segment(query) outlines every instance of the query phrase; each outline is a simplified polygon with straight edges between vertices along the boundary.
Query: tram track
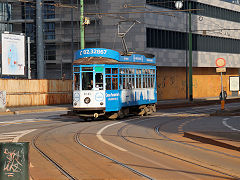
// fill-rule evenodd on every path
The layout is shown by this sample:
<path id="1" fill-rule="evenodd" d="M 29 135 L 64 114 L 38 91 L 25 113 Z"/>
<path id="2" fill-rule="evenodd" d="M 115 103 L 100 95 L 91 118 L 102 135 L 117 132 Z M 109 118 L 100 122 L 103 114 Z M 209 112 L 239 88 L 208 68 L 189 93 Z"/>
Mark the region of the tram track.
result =
<path id="1" fill-rule="evenodd" d="M 68 179 L 71 180 L 76 180 L 79 178 L 74 177 L 63 165 L 58 162 L 52 157 L 48 155 L 44 149 L 39 147 L 39 145 L 37 145 L 37 142 L 40 137 L 45 135 L 45 134 L 55 130 L 59 128 L 62 128 L 66 126 L 70 126 L 79 123 L 70 123 L 66 124 L 58 126 L 53 126 L 47 129 L 42 131 L 36 135 L 32 138 L 32 145 L 37 152 L 38 152 L 48 161 L 63 175 Z M 103 120 L 103 121 L 100 122 L 96 124 L 88 126 L 82 129 L 82 130 L 75 133 L 74 133 L 73 137 L 74 141 L 77 145 L 80 145 L 90 151 L 94 152 L 94 153 L 103 157 L 113 162 L 118 165 L 127 169 L 131 172 L 141 177 L 152 180 L 153 178 L 136 170 L 117 160 L 110 157 L 84 144 L 80 141 L 79 137 L 82 131 L 86 130 L 95 126 L 102 124 L 107 122 Z"/>
<path id="2" fill-rule="evenodd" d="M 141 177 L 143 177 L 147 179 L 153 179 L 153 178 L 127 165 L 101 152 L 100 152 L 96 149 L 89 147 L 89 145 L 84 144 L 81 140 L 81 134 L 84 134 L 84 131 L 92 127 L 97 126 L 103 123 L 107 123 L 104 120 L 100 122 L 86 127 L 79 131 L 75 132 L 73 136 L 74 142 L 88 150 L 92 152 L 107 159 L 120 166 L 127 169 L 131 172 Z M 164 152 L 165 151 L 160 151 L 157 149 L 151 148 L 139 143 L 137 143 L 129 139 L 123 135 L 123 130 L 129 126 L 131 124 L 127 124 L 118 129 L 117 134 L 118 136 L 122 138 L 126 141 L 133 144 L 143 148 L 145 148 L 152 151 L 152 152 L 159 153 L 168 157 L 177 159 L 190 164 L 218 173 L 226 176 L 230 178 L 228 179 L 239 179 L 239 177 L 211 168 L 208 167 L 200 164 L 177 156 L 173 154 Z M 52 158 L 45 153 L 42 149 L 38 147 L 37 142 L 40 136 L 44 135 L 46 133 L 61 127 L 67 126 L 75 124 L 78 124 L 79 122 L 77 123 L 70 123 L 58 126 L 54 126 L 47 129 L 41 132 L 35 136 L 32 140 L 32 144 L 35 149 L 46 159 L 54 165 L 63 175 L 69 179 L 73 180 L 77 179 L 60 164 L 57 162 Z M 161 124 L 157 125 L 154 129 L 156 133 L 160 135 L 159 133 L 161 129 L 161 127 L 171 122 L 176 121 L 182 120 L 182 117 L 177 119 L 173 120 L 166 121 Z M 145 120 L 141 120 L 141 118 L 137 117 L 138 118 L 133 118 L 128 121 L 132 121 L 137 120 L 139 121 L 136 123 L 140 123 L 143 121 L 147 121 Z M 156 115 L 154 116 L 147 116 L 150 117 L 146 120 L 148 121 L 153 118 L 159 117 L 161 116 Z"/>
<path id="3" fill-rule="evenodd" d="M 36 143 L 36 142 L 40 136 L 46 133 L 55 129 L 60 128 L 62 127 L 72 125 L 77 123 L 70 123 L 68 124 L 61 125 L 59 126 L 55 126 L 51 128 L 49 128 L 45 130 L 40 132 L 40 133 L 33 137 L 32 141 L 32 145 L 34 148 L 36 150 L 47 160 L 55 167 L 66 177 L 70 180 L 76 180 L 76 178 L 70 173 L 61 165 L 54 160 L 48 155 L 39 147 L 38 146 Z"/>
<path id="4" fill-rule="evenodd" d="M 123 130 L 129 126 L 131 125 L 127 124 L 126 124 L 119 129 L 117 133 L 119 137 L 120 137 L 126 141 L 137 146 L 147 149 L 153 152 L 161 154 L 181 161 L 196 166 L 209 170 L 213 172 L 218 173 L 222 175 L 230 177 L 228 178 L 231 179 L 240 179 L 240 177 L 238 177 L 234 175 L 218 170 L 212 168 L 193 161 L 191 161 L 187 159 L 185 159 L 174 154 L 172 154 L 168 152 L 161 151 L 157 149 L 149 147 L 145 145 L 139 143 L 133 142 L 135 141 L 130 140 L 127 138 L 122 134 Z M 154 130 L 157 134 L 159 134 L 159 130 L 161 126 L 162 125 L 164 125 L 168 123 L 172 123 L 174 121 L 178 121 L 183 119 L 181 118 L 177 118 L 179 119 L 171 120 L 167 121 L 155 127 Z M 138 122 L 139 123 L 147 120 L 143 120 Z M 166 135 L 165 138 L 167 138 Z M 148 120 L 149 122 L 149 119 Z"/>
<path id="5" fill-rule="evenodd" d="M 133 173 L 137 175 L 145 178 L 151 180 L 153 180 L 153 178 L 133 168 L 132 168 L 129 166 L 115 159 L 110 157 L 105 154 L 94 149 L 88 146 L 81 142 L 79 136 L 81 135 L 82 131 L 87 130 L 85 129 L 90 128 L 88 127 L 76 133 L 74 137 L 75 142 L 82 146 L 83 147 L 89 150 L 90 151 L 94 152 L 94 153 L 103 157 L 109 160 L 122 167 L 127 169 Z"/>

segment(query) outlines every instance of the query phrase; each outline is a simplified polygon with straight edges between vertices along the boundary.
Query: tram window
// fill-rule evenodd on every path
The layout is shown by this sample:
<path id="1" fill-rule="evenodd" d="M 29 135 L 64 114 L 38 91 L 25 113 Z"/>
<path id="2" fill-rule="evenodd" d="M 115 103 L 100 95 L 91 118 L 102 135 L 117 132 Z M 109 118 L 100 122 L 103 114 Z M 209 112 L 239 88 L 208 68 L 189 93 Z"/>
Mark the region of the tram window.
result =
<path id="1" fill-rule="evenodd" d="M 136 72 L 136 88 L 141 88 L 141 81 L 142 83 L 141 76 L 141 69 L 137 69 Z"/>
<path id="2" fill-rule="evenodd" d="M 92 90 L 93 86 L 93 72 L 82 72 L 82 90 Z"/>
<path id="3" fill-rule="evenodd" d="M 155 75 L 152 75 L 151 82 L 151 87 L 154 88 L 154 83 L 155 85 L 154 81 L 155 83 L 154 78 L 155 80 L 154 76 Z"/>
<path id="4" fill-rule="evenodd" d="M 95 76 L 95 86 L 96 90 L 103 90 L 103 74 L 101 73 L 96 73 Z"/>
<path id="5" fill-rule="evenodd" d="M 121 73 L 120 78 L 120 83 L 119 81 L 120 84 L 119 85 L 120 89 L 123 89 L 123 75 Z"/>
<path id="6" fill-rule="evenodd" d="M 74 72 L 80 72 L 80 67 L 74 67 Z"/>
<path id="7" fill-rule="evenodd" d="M 111 68 L 106 68 L 105 73 L 107 74 L 111 74 Z"/>
<path id="8" fill-rule="evenodd" d="M 118 68 L 107 68 L 105 69 L 106 77 L 106 90 L 118 90 L 119 86 L 118 88 Z M 121 79 L 121 76 L 120 77 Z M 120 81 L 121 83 L 121 80 Z"/>
<path id="9" fill-rule="evenodd" d="M 80 74 L 78 73 L 74 73 L 74 90 L 80 90 Z"/>
<path id="10" fill-rule="evenodd" d="M 111 78 L 106 78 L 106 90 L 111 90 Z"/>
<path id="11" fill-rule="evenodd" d="M 118 79 L 116 78 L 112 78 L 112 88 L 113 90 L 117 90 L 118 88 Z"/>
<path id="12" fill-rule="evenodd" d="M 147 72 L 148 73 L 147 77 L 148 81 L 148 88 L 152 87 L 151 86 L 151 70 L 149 68 Z"/>
<path id="13" fill-rule="evenodd" d="M 113 68 L 112 70 L 112 74 L 118 74 L 118 69 L 117 68 Z"/>
<path id="14" fill-rule="evenodd" d="M 82 67 L 82 71 L 93 71 L 93 67 Z"/>

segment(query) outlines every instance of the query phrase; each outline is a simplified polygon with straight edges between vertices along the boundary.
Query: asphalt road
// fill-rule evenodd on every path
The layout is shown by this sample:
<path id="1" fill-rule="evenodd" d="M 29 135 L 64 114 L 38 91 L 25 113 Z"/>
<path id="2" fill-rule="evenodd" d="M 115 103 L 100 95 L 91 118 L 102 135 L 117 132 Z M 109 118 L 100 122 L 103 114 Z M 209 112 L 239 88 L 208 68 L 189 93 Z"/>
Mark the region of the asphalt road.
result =
<path id="1" fill-rule="evenodd" d="M 30 142 L 30 173 L 31 179 L 68 179 L 33 147 L 34 143 L 43 152 L 56 162 L 71 175 L 75 179 L 238 179 L 240 176 L 240 152 L 204 143 L 183 137 L 183 132 L 196 132 L 208 135 L 212 135 L 216 136 L 220 139 L 224 137 L 233 138 L 232 142 L 239 143 L 238 135 L 240 130 L 239 117 L 216 117 L 208 116 L 208 114 L 215 111 L 221 107 L 218 105 L 194 107 L 161 110 L 151 116 L 137 117 L 131 117 L 121 120 L 113 121 L 99 120 L 101 121 L 84 122 L 80 119 L 75 117 L 60 116 L 63 112 L 48 112 L 35 114 L 0 116 L 0 142 L 18 141 L 23 142 Z M 229 108 L 239 107 L 239 102 L 226 105 Z"/>

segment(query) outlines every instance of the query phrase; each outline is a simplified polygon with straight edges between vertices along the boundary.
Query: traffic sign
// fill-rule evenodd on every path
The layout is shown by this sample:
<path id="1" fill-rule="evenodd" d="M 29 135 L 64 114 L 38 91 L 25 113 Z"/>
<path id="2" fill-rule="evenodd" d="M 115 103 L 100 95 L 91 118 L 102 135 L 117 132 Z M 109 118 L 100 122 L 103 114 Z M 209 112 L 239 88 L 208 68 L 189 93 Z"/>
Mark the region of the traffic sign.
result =
<path id="1" fill-rule="evenodd" d="M 215 62 L 217 67 L 221 68 L 225 66 L 226 64 L 226 60 L 223 58 L 218 58 L 218 60 L 217 58 Z"/>
<path id="2" fill-rule="evenodd" d="M 216 72 L 226 72 L 226 68 L 216 68 Z"/>

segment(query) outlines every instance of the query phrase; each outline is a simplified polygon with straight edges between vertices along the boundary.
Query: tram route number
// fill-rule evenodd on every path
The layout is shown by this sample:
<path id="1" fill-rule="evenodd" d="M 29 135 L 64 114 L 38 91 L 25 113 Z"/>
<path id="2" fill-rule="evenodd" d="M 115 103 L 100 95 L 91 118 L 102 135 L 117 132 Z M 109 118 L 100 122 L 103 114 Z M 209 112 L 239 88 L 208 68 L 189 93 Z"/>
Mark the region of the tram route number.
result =
<path id="1" fill-rule="evenodd" d="M 86 49 L 88 50 L 84 50 L 80 51 L 80 55 L 93 54 L 106 54 L 107 52 L 107 50 L 93 49 Z"/>

